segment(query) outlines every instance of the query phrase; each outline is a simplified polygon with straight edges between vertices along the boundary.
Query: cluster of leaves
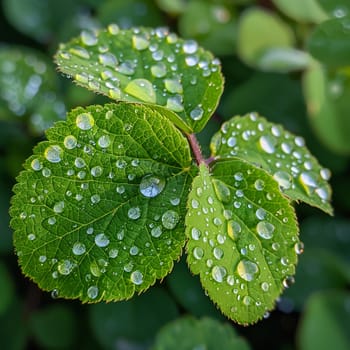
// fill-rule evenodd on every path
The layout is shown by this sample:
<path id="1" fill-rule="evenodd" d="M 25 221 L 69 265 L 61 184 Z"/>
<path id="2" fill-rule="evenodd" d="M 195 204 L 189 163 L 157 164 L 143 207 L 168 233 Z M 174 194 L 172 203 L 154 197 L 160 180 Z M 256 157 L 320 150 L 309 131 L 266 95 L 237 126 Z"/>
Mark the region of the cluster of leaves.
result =
<path id="1" fill-rule="evenodd" d="M 284 130 L 279 123 L 306 137 L 308 145 L 335 174 L 345 172 L 346 157 L 334 157 L 334 152 L 348 155 L 346 110 L 348 50 L 347 17 L 349 9 L 346 1 L 273 1 L 265 9 L 250 1 L 128 1 L 70 1 L 70 16 L 57 16 L 66 6 L 54 8 L 45 1 L 3 1 L 5 14 L 14 27 L 55 50 L 59 42 L 66 41 L 83 28 L 81 35 L 61 46 L 55 57 L 60 70 L 97 95 L 68 84 L 54 73 L 51 59 L 33 50 L 12 45 L 1 47 L 1 92 L 0 117 L 10 129 L 7 140 L 20 138 L 26 153 L 17 147 L 8 149 L 19 159 L 11 164 L 9 170 L 12 177 L 38 136 L 56 120 L 67 118 L 47 131 L 48 141 L 38 144 L 18 179 L 12 209 L 16 250 L 23 272 L 55 297 L 78 298 L 85 302 L 126 299 L 145 290 L 168 274 L 185 246 L 191 272 L 199 275 L 201 286 L 224 314 L 239 323 L 250 324 L 267 315 L 284 288 L 292 284 L 298 254 L 303 251 L 292 203 L 302 201 L 330 213 L 329 171 L 321 167 L 304 145 L 304 140 Z M 313 336 L 313 323 L 329 317 L 346 320 L 348 294 L 342 293 L 312 295 L 316 290 L 348 286 L 346 220 L 331 221 L 317 216 L 301 223 L 302 240 L 308 248 L 300 260 L 296 284 L 285 293 L 278 305 L 281 311 L 302 310 L 307 297 L 311 296 L 298 337 L 305 348 L 314 348 L 316 338 L 324 343 L 323 338 Z M 89 306 L 91 326 L 99 343 L 108 348 L 113 342 L 118 349 L 144 342 L 149 345 L 161 324 L 178 316 L 177 307 L 162 290 L 156 287 L 131 301 Z M 39 343 L 49 347 L 68 346 L 74 339 L 75 315 L 69 307 L 55 304 L 33 314 L 30 331 Z M 193 314 L 220 316 L 206 299 L 197 280 L 189 275 L 182 260 L 166 280 L 177 302 Z M 217 347 L 203 335 L 214 333 L 209 327 L 221 327 L 209 320 L 182 319 L 172 324 L 159 335 L 154 346 L 161 349 L 175 344 L 189 332 L 195 334 L 183 348 L 198 346 Z M 155 313 L 142 308 L 154 297 L 164 301 L 155 321 L 144 334 L 136 332 L 132 324 L 142 319 L 139 315 Z M 3 315 L 19 315 L 21 304 L 9 308 L 13 291 L 11 277 L 4 266 Z M 122 29 L 132 26 L 164 25 L 165 18 L 175 25 L 185 41 L 163 29 Z M 228 338 L 228 348 L 241 341 L 233 332 L 218 329 L 215 339 Z M 304 129 L 306 115 L 326 148 L 322 148 Z M 223 84 L 220 62 L 200 45 L 220 56 L 226 79 L 226 89 L 219 105 Z M 57 337 L 50 330 L 63 324 L 66 337 Z M 219 116 L 226 120 L 220 127 L 212 116 L 218 106 Z M 200 154 L 195 135 L 201 140 L 207 160 Z M 331 324 L 327 340 L 341 330 Z M 257 110 L 279 124 L 268 122 L 251 110 Z M 92 103 L 97 105 L 74 109 L 65 116 L 65 110 Z M 339 346 L 346 348 L 346 337 L 339 337 Z M 128 320 L 121 326 L 116 314 Z M 331 309 L 324 308 L 330 299 L 334 301 Z M 234 112 L 245 116 L 229 119 Z M 135 319 L 127 319 L 132 307 Z M 284 92 L 276 99 L 276 89 Z M 309 110 L 305 114 L 303 98 Z M 337 231 L 337 240 L 329 233 Z M 295 72 L 303 71 L 301 80 Z M 18 344 L 26 337 L 17 337 Z"/>

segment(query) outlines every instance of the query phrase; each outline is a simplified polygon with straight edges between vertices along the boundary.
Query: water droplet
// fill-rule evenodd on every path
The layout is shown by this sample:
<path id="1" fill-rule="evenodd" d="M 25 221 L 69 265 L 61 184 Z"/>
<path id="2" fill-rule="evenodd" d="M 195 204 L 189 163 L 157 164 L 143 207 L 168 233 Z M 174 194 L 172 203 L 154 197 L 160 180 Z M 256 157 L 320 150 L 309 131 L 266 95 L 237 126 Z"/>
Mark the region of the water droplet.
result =
<path id="1" fill-rule="evenodd" d="M 250 305 L 252 300 L 250 296 L 246 295 L 246 297 L 245 295 L 242 301 L 244 305 L 248 306 Z"/>
<path id="2" fill-rule="evenodd" d="M 109 24 L 107 28 L 108 32 L 112 35 L 117 35 L 119 33 L 119 29 L 120 30 L 118 25 L 113 23 L 111 24 Z"/>
<path id="3" fill-rule="evenodd" d="M 277 181 L 280 188 L 283 189 L 289 189 L 292 185 L 292 178 L 290 174 L 284 171 L 276 171 L 278 172 L 274 173 L 273 178 Z"/>
<path id="4" fill-rule="evenodd" d="M 294 245 L 295 252 L 299 255 L 303 253 L 304 251 L 304 244 L 303 242 L 299 242 Z"/>
<path id="5" fill-rule="evenodd" d="M 191 230 L 191 235 L 194 240 L 199 240 L 199 239 L 201 235 L 201 231 L 197 228 L 193 227 Z"/>
<path id="6" fill-rule="evenodd" d="M 215 258 L 219 260 L 222 259 L 222 258 L 224 254 L 223 250 L 217 247 L 216 246 L 213 250 L 213 254 Z"/>
<path id="7" fill-rule="evenodd" d="M 64 140 L 64 144 L 65 148 L 70 149 L 74 149 L 77 145 L 77 140 L 73 135 L 70 135 L 66 136 Z"/>
<path id="8" fill-rule="evenodd" d="M 256 211 L 256 217 L 260 220 L 264 220 L 266 216 L 267 213 L 266 212 L 263 208 L 258 208 Z"/>
<path id="9" fill-rule="evenodd" d="M 56 218 L 55 217 L 52 217 L 48 218 L 48 224 L 50 225 L 54 225 L 56 222 Z"/>
<path id="10" fill-rule="evenodd" d="M 95 33 L 91 31 L 85 30 L 83 30 L 80 35 L 82 43 L 88 46 L 93 46 L 97 44 L 98 40 L 98 39 Z"/>
<path id="11" fill-rule="evenodd" d="M 130 278 L 131 282 L 135 284 L 135 285 L 139 285 L 143 283 L 143 274 L 138 270 L 136 270 L 131 273 Z"/>
<path id="12" fill-rule="evenodd" d="M 129 76 L 134 74 L 135 72 L 135 66 L 134 62 L 130 61 L 125 61 L 118 66 L 118 70 L 121 74 Z"/>
<path id="13" fill-rule="evenodd" d="M 114 68 L 118 65 L 118 61 L 114 54 L 107 52 L 105 53 L 103 53 L 99 54 L 98 59 L 101 64 L 108 67 Z M 111 79 L 113 78 L 113 73 L 112 73 L 108 70 L 105 71 L 101 73 L 101 75 L 104 80 Z"/>
<path id="14" fill-rule="evenodd" d="M 43 166 L 39 159 L 33 159 L 31 163 L 31 166 L 34 171 L 38 171 L 42 169 Z"/>
<path id="15" fill-rule="evenodd" d="M 202 119 L 204 112 L 203 108 L 199 106 L 195 107 L 190 113 L 190 116 L 192 120 L 197 121 Z"/>
<path id="16" fill-rule="evenodd" d="M 212 269 L 211 274 L 214 280 L 220 283 L 223 282 L 225 275 L 226 277 L 227 272 L 225 268 L 221 266 L 214 266 Z"/>
<path id="17" fill-rule="evenodd" d="M 145 79 L 135 79 L 131 81 L 130 81 L 128 85 L 124 89 L 126 93 L 141 100 L 142 101 L 152 103 L 156 103 L 156 93 L 151 82 Z"/>
<path id="18" fill-rule="evenodd" d="M 167 210 L 162 216 L 162 222 L 163 226 L 167 229 L 174 229 L 178 223 L 180 219 L 179 214 L 176 212 L 172 210 Z"/>
<path id="19" fill-rule="evenodd" d="M 262 150 L 269 154 L 273 154 L 275 151 L 276 140 L 273 136 L 269 135 L 264 135 L 259 138 L 259 143 Z"/>
<path id="20" fill-rule="evenodd" d="M 132 44 L 135 49 L 140 51 L 143 50 L 147 49 L 149 47 L 150 43 L 146 35 L 140 34 L 136 35 L 133 35 L 132 40 Z"/>
<path id="21" fill-rule="evenodd" d="M 331 171 L 329 169 L 325 168 L 324 168 L 320 170 L 320 175 L 323 180 L 328 181 L 331 177 Z"/>
<path id="22" fill-rule="evenodd" d="M 183 88 L 181 82 L 177 79 L 173 78 L 175 79 L 166 79 L 164 80 L 165 88 L 171 93 L 177 93 L 182 94 L 183 92 Z"/>
<path id="23" fill-rule="evenodd" d="M 264 181 L 260 179 L 257 179 L 254 184 L 255 189 L 259 191 L 262 191 L 264 189 L 265 185 Z"/>
<path id="24" fill-rule="evenodd" d="M 170 203 L 174 206 L 175 206 L 179 205 L 180 201 L 180 198 L 177 197 L 175 198 L 170 199 Z"/>
<path id="25" fill-rule="evenodd" d="M 212 181 L 213 183 L 214 189 L 218 199 L 222 202 L 225 203 L 229 203 L 231 199 L 231 192 L 227 185 L 223 182 L 222 181 L 217 179 L 213 179 Z"/>
<path id="26" fill-rule="evenodd" d="M 192 40 L 186 40 L 183 44 L 183 49 L 184 53 L 188 54 L 192 54 L 196 52 L 198 49 L 198 45 L 196 41 Z"/>
<path id="27" fill-rule="evenodd" d="M 57 299 L 59 297 L 59 293 L 58 289 L 53 289 L 51 292 L 51 298 L 53 299 Z"/>
<path id="28" fill-rule="evenodd" d="M 234 179 L 237 181 L 242 181 L 244 178 L 243 174 L 240 172 L 238 172 L 234 174 Z"/>
<path id="29" fill-rule="evenodd" d="M 294 141 L 296 145 L 296 146 L 301 147 L 305 146 L 305 139 L 304 141 L 303 137 L 298 136 L 296 137 L 295 137 Z"/>
<path id="30" fill-rule="evenodd" d="M 167 100 L 166 107 L 167 108 L 175 112 L 182 112 L 184 109 L 182 102 L 182 98 L 180 95 L 176 95 L 171 97 L 170 96 Z"/>
<path id="31" fill-rule="evenodd" d="M 97 296 L 99 291 L 97 286 L 90 286 L 87 291 L 87 294 L 90 299 L 96 299 Z"/>
<path id="32" fill-rule="evenodd" d="M 71 47 L 69 50 L 70 53 L 81 58 L 88 59 L 90 58 L 90 54 L 89 53 L 85 48 L 78 46 L 74 47 Z"/>
<path id="33" fill-rule="evenodd" d="M 64 209 L 65 205 L 64 201 L 59 201 L 61 202 L 57 202 L 54 206 L 53 209 L 55 213 L 62 213 Z"/>
<path id="34" fill-rule="evenodd" d="M 101 233 L 95 236 L 95 244 L 99 247 L 107 247 L 110 242 L 108 238 L 104 233 Z"/>
<path id="35" fill-rule="evenodd" d="M 255 277 L 255 276 L 259 271 L 258 267 L 254 262 L 244 259 L 240 261 L 237 266 L 237 272 L 240 277 L 245 280 L 249 282 L 253 280 Z"/>
<path id="36" fill-rule="evenodd" d="M 160 78 L 164 77 L 167 73 L 167 69 L 165 64 L 161 62 L 159 62 L 152 66 L 151 67 L 151 73 L 154 77 L 159 78 Z"/>
<path id="37" fill-rule="evenodd" d="M 86 252 L 86 248 L 84 244 L 80 242 L 75 242 L 72 248 L 72 250 L 73 254 L 77 255 L 81 255 L 85 253 Z"/>
<path id="38" fill-rule="evenodd" d="M 185 61 L 187 65 L 187 66 L 192 67 L 196 65 L 199 61 L 199 57 L 196 55 L 185 56 Z M 206 76 L 207 72 L 209 76 L 210 74 L 210 70 L 206 68 L 203 72 L 203 76 Z"/>
<path id="39" fill-rule="evenodd" d="M 134 266 L 135 265 L 131 262 L 130 262 L 126 264 L 123 269 L 124 269 L 125 272 L 131 272 Z"/>
<path id="40" fill-rule="evenodd" d="M 199 203 L 196 199 L 192 199 L 191 201 L 191 205 L 193 209 L 195 209 L 199 208 Z"/>
<path id="41" fill-rule="evenodd" d="M 73 269 L 74 266 L 72 262 L 68 260 L 64 260 L 60 262 L 57 267 L 58 272 L 62 275 L 69 275 Z"/>
<path id="42" fill-rule="evenodd" d="M 161 226 L 157 226 L 151 229 L 151 235 L 156 238 L 160 237 L 162 233 L 162 228 Z"/>
<path id="43" fill-rule="evenodd" d="M 193 250 L 193 256 L 198 260 L 202 259 L 204 255 L 204 251 L 203 249 L 199 247 L 195 247 Z"/>
<path id="44" fill-rule="evenodd" d="M 274 225 L 270 223 L 265 221 L 262 221 L 257 224 L 256 229 L 259 236 L 265 239 L 271 239 L 273 235 L 274 229 L 275 231 L 275 227 Z"/>
<path id="45" fill-rule="evenodd" d="M 299 180 L 302 185 L 307 192 L 310 193 L 312 188 L 316 188 L 318 184 L 317 183 L 317 177 L 316 173 L 310 172 L 302 172 L 299 177 Z"/>
<path id="46" fill-rule="evenodd" d="M 213 220 L 214 225 L 219 226 L 222 224 L 222 220 L 218 217 L 215 217 Z"/>
<path id="47" fill-rule="evenodd" d="M 107 148 L 110 144 L 110 139 L 108 135 L 101 135 L 103 136 L 99 137 L 98 141 L 98 145 L 102 148 Z"/>
<path id="48" fill-rule="evenodd" d="M 118 256 L 119 252 L 117 249 L 113 248 L 109 250 L 109 254 L 108 254 L 110 258 L 114 259 L 115 258 Z"/>
<path id="49" fill-rule="evenodd" d="M 261 289 L 265 292 L 267 292 L 269 289 L 269 284 L 267 282 L 263 282 L 261 285 Z"/>
<path id="50" fill-rule="evenodd" d="M 47 147 L 44 153 L 45 158 L 50 162 L 53 163 L 57 163 L 61 161 L 61 159 L 63 151 L 61 147 L 57 145 L 52 145 L 48 147 Z"/>
<path id="51" fill-rule="evenodd" d="M 283 286 L 286 288 L 288 288 L 295 283 L 295 280 L 293 276 L 287 276 L 283 281 Z"/>
<path id="52" fill-rule="evenodd" d="M 100 166 L 96 166 L 92 168 L 91 171 L 91 175 L 95 177 L 98 177 L 102 175 L 103 171 L 102 167 Z"/>
<path id="53" fill-rule="evenodd" d="M 230 147 L 234 147 L 237 143 L 237 139 L 235 137 L 231 136 L 227 141 L 227 145 Z"/>
<path id="54" fill-rule="evenodd" d="M 128 217 L 133 220 L 135 220 L 139 219 L 141 215 L 141 211 L 139 207 L 133 207 L 128 210 Z"/>
<path id="55" fill-rule="evenodd" d="M 234 240 L 237 240 L 241 231 L 242 230 L 240 225 L 238 222 L 231 220 L 230 219 L 227 223 L 227 231 L 230 238 Z"/>
<path id="56" fill-rule="evenodd" d="M 165 186 L 165 180 L 161 178 L 148 174 L 143 177 L 140 183 L 139 189 L 141 193 L 144 197 L 151 198 L 153 198 L 159 195 L 163 190 Z"/>
<path id="57" fill-rule="evenodd" d="M 94 126 L 95 122 L 95 121 L 91 113 L 80 113 L 76 118 L 76 126 L 82 130 L 88 130 L 92 128 Z"/>
<path id="58" fill-rule="evenodd" d="M 91 196 L 90 199 L 90 200 L 92 204 L 96 204 L 100 202 L 100 195 L 96 194 L 95 194 Z"/>
<path id="59" fill-rule="evenodd" d="M 39 256 L 39 259 L 38 259 L 40 263 L 42 263 L 46 262 L 47 258 L 45 255 L 43 255 Z"/>

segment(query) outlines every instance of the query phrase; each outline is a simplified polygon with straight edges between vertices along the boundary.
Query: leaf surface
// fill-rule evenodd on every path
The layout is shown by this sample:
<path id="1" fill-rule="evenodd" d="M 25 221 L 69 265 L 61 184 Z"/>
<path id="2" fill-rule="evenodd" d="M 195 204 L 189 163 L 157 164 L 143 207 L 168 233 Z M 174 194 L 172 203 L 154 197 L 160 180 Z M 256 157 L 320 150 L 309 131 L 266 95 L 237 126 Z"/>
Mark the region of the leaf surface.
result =
<path id="1" fill-rule="evenodd" d="M 154 29 L 141 28 L 129 30 L 121 30 L 115 25 L 110 25 L 107 30 L 96 32 L 83 31 L 80 37 L 74 39 L 66 44 L 62 44 L 56 56 L 56 61 L 60 70 L 73 77 L 78 84 L 116 100 L 135 101 L 161 105 L 175 112 L 178 116 L 174 121 L 180 128 L 186 131 L 200 131 L 205 125 L 215 109 L 223 89 L 223 80 L 220 70 L 220 63 L 209 52 L 204 50 L 193 40 L 184 40 L 162 28 Z"/>
<path id="2" fill-rule="evenodd" d="M 213 136 L 211 143 L 211 148 L 213 156 L 220 158 L 225 158 L 238 157 L 250 162 L 261 167 L 274 177 L 281 189 L 290 199 L 298 201 L 303 201 L 313 206 L 317 207 L 330 214 L 332 213 L 332 208 L 330 204 L 331 190 L 328 181 L 331 175 L 329 170 L 320 166 L 315 157 L 313 157 L 306 147 L 304 139 L 289 132 L 284 130 L 280 125 L 271 123 L 253 113 L 242 117 L 238 116 L 234 117 L 227 122 L 223 124 L 221 130 Z"/>
<path id="3" fill-rule="evenodd" d="M 186 232 L 189 240 L 187 244 L 188 264 L 192 272 L 200 275 L 201 282 L 210 297 L 218 306 L 225 315 L 237 322 L 245 325 L 257 322 L 266 312 L 274 307 L 275 301 L 282 291 L 292 280 L 297 260 L 298 230 L 294 211 L 285 197 L 281 194 L 275 181 L 264 171 L 239 159 L 215 162 L 211 175 L 206 167 L 201 165 L 199 174 L 195 179 L 188 200 L 189 211 L 186 216 Z"/>
<path id="4" fill-rule="evenodd" d="M 120 103 L 101 106 L 91 106 L 85 109 L 78 108 L 69 113 L 67 122 L 60 122 L 47 132 L 48 140 L 39 144 L 25 164 L 25 170 L 18 178 L 11 210 L 15 247 L 23 272 L 34 280 L 42 289 L 52 291 L 54 296 L 80 299 L 84 302 L 95 302 L 103 300 L 118 300 L 130 298 L 134 293 L 143 291 L 170 272 L 174 260 L 178 258 L 185 242 L 184 227 L 184 215 L 187 195 L 192 177 L 191 158 L 187 141 L 182 135 L 157 109 L 133 103 Z"/>

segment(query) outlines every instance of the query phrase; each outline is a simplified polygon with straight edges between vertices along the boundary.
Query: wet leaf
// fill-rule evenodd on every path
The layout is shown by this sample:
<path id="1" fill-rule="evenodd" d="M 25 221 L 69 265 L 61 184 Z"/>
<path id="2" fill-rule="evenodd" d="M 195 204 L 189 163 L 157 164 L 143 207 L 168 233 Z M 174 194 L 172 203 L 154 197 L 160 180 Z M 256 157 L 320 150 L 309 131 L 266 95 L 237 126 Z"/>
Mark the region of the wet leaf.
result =
<path id="1" fill-rule="evenodd" d="M 189 267 L 194 274 L 199 274 L 203 286 L 209 296 L 226 316 L 241 324 L 252 324 L 262 318 L 266 312 L 274 307 L 275 301 L 285 287 L 293 281 L 297 259 L 295 246 L 298 242 L 298 230 L 294 211 L 285 197 L 281 194 L 275 181 L 264 171 L 238 159 L 215 162 L 211 175 L 205 166 L 200 166 L 200 173 L 195 179 L 188 200 L 189 211 L 186 216 L 186 233 L 189 240 L 186 247 Z"/>
<path id="2" fill-rule="evenodd" d="M 350 14 L 350 4 L 348 0 L 316 0 L 319 4 L 327 13 L 333 17 L 338 18 L 344 17 Z"/>
<path id="3" fill-rule="evenodd" d="M 203 128 L 214 111 L 216 107 L 223 88 L 223 79 L 220 72 L 220 65 L 218 60 L 213 58 L 212 54 L 200 48 L 194 40 L 184 40 L 162 28 L 153 30 L 144 28 L 128 30 L 121 30 L 115 25 L 110 25 L 107 30 L 96 32 L 82 32 L 81 36 L 66 44 L 62 44 L 56 56 L 56 61 L 60 70 L 74 78 L 76 83 L 98 93 L 101 93 L 115 100 L 135 101 L 150 104 L 157 104 L 165 107 L 175 112 L 174 116 L 180 116 L 172 121 L 184 131 L 199 131 Z"/>
<path id="4" fill-rule="evenodd" d="M 193 173 L 188 143 L 179 131 L 155 108 L 129 103 L 121 103 L 75 109 L 67 115 L 67 122 L 59 122 L 47 132 L 48 140 L 39 144 L 25 164 L 25 170 L 18 178 L 11 209 L 15 248 L 23 273 L 33 279 L 42 289 L 51 291 L 55 297 L 78 298 L 84 302 L 95 302 L 103 300 L 118 300 L 130 298 L 135 292 L 140 293 L 169 273 L 185 242 L 184 227 L 184 216 L 187 194 Z"/>
<path id="5" fill-rule="evenodd" d="M 332 213 L 332 208 L 330 204 L 331 194 L 331 190 L 328 181 L 331 175 L 329 170 L 320 166 L 317 161 L 310 153 L 306 147 L 304 139 L 285 130 L 279 125 L 271 123 L 253 113 L 242 117 L 237 116 L 222 125 L 221 130 L 212 137 L 211 148 L 213 156 L 219 158 L 226 158 L 239 157 L 262 168 L 272 175 L 278 184 L 283 193 L 293 200 L 299 201 L 303 201 L 313 206 L 317 207 L 330 214 Z"/>
<path id="6" fill-rule="evenodd" d="M 307 45 L 308 50 L 315 58 L 323 63 L 332 67 L 339 67 L 348 66 L 350 61 L 350 18 L 346 17 L 342 18 L 337 18 L 326 21 L 317 26 L 309 38 Z"/>
<path id="7" fill-rule="evenodd" d="M 207 318 L 203 318 L 198 320 L 191 317 L 183 317 L 165 326 L 157 336 L 153 350 L 175 350 L 179 349 L 184 350 L 190 350 L 199 349 L 214 350 L 218 349 L 223 350 L 228 350 L 235 349 L 246 350 L 250 349 L 249 345 L 243 338 L 239 337 L 230 325 L 221 323 L 213 319 Z"/>

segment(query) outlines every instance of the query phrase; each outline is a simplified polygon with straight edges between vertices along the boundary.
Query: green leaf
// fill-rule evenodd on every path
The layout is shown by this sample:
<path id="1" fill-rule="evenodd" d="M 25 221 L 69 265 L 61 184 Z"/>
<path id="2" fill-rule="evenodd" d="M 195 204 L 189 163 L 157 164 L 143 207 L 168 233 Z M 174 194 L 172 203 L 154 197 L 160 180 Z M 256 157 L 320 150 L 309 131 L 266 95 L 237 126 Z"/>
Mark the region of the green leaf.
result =
<path id="1" fill-rule="evenodd" d="M 222 125 L 221 130 L 212 137 L 211 148 L 213 156 L 219 158 L 225 158 L 238 157 L 257 165 L 261 167 L 274 177 L 284 194 L 293 200 L 299 201 L 303 201 L 313 206 L 317 207 L 330 214 L 332 213 L 332 208 L 330 204 L 331 190 L 327 182 L 330 177 L 330 170 L 321 167 L 305 146 L 305 142 L 303 138 L 286 131 L 279 125 L 268 122 L 265 118 L 260 117 L 253 113 L 242 117 L 237 116 Z"/>
<path id="2" fill-rule="evenodd" d="M 243 339 L 237 335 L 233 327 L 227 324 L 223 324 L 213 319 L 207 318 L 203 318 L 198 320 L 191 317 L 183 317 L 165 326 L 159 333 L 156 339 L 155 344 L 152 348 L 154 350 L 192 350 L 196 349 L 217 350 L 231 350 L 233 349 L 246 350 L 250 349 L 248 343 Z"/>
<path id="3" fill-rule="evenodd" d="M 145 344 L 149 345 L 152 341 L 158 330 L 162 325 L 178 317 L 178 310 L 176 305 L 172 298 L 161 288 L 154 287 L 142 295 L 131 300 L 109 304 L 101 303 L 89 306 L 89 317 L 91 329 L 101 346 L 105 349 L 146 349 Z"/>
<path id="4" fill-rule="evenodd" d="M 49 127 L 56 121 L 62 118 L 65 111 L 65 107 L 63 103 L 57 96 L 55 92 L 57 88 L 57 81 L 56 74 L 52 66 L 42 54 L 31 49 L 12 46 L 5 46 L 0 48 L 0 119 L 15 120 L 20 120 L 27 116 L 29 120 L 29 128 L 36 134 L 40 134 Z"/>
<path id="5" fill-rule="evenodd" d="M 77 320 L 71 308 L 66 305 L 58 305 L 53 304 L 33 312 L 30 318 L 30 326 L 37 343 L 41 345 L 42 348 L 51 349 L 64 349 L 72 348 L 76 337 L 78 333 Z"/>
<path id="6" fill-rule="evenodd" d="M 349 326 L 350 320 L 350 296 L 349 292 L 341 291 L 329 291 L 313 295 L 310 299 L 306 307 L 305 313 L 299 328 L 298 335 L 301 350 L 328 349 L 333 348 L 339 350 L 347 350 L 350 346 Z"/>
<path id="7" fill-rule="evenodd" d="M 29 276 L 44 290 L 53 290 L 54 295 L 69 298 L 78 298 L 84 302 L 95 302 L 103 300 L 118 300 L 130 298 L 135 292 L 140 293 L 169 273 L 185 242 L 184 227 L 184 218 L 187 194 L 193 175 L 189 147 L 186 139 L 156 108 L 130 103 L 120 103 L 76 109 L 68 113 L 67 122 L 60 122 L 47 132 L 48 141 L 40 143 L 34 150 L 34 155 L 28 159 L 15 187 L 11 211 L 15 247 L 23 273 Z"/>
<path id="8" fill-rule="evenodd" d="M 350 75 L 347 69 L 331 72 L 327 70 L 321 65 L 315 64 L 306 72 L 303 78 L 303 83 L 304 93 L 307 105 L 310 123 L 319 139 L 330 149 L 334 152 L 346 155 L 350 153 L 350 144 L 348 138 L 350 130 L 350 124 L 348 116 L 349 107 L 348 103 L 350 96 Z"/>
<path id="9" fill-rule="evenodd" d="M 263 317 L 266 312 L 274 307 L 275 301 L 282 291 L 292 280 L 297 259 L 296 247 L 298 246 L 298 230 L 294 211 L 285 197 L 280 193 L 277 183 L 264 171 L 238 159 L 215 162 L 211 175 L 204 165 L 200 165 L 200 173 L 195 179 L 188 200 L 189 211 L 186 216 L 186 233 L 189 240 L 186 248 L 188 255 L 188 263 L 192 273 L 200 275 L 201 282 L 210 297 L 226 316 L 241 324 L 248 324 L 256 322 Z"/>
<path id="10" fill-rule="evenodd" d="M 56 56 L 56 61 L 61 71 L 72 76 L 78 84 L 116 100 L 135 101 L 156 104 L 164 106 L 173 111 L 179 116 L 174 121 L 176 125 L 185 131 L 200 131 L 205 125 L 215 109 L 223 89 L 223 81 L 218 60 L 213 58 L 212 54 L 199 47 L 195 41 L 179 39 L 176 35 L 163 28 L 153 29 L 142 28 L 129 30 L 120 30 L 117 26 L 112 24 L 105 30 L 97 32 L 82 32 L 81 36 L 61 46 Z"/>
<path id="11" fill-rule="evenodd" d="M 317 0 L 320 6 L 326 11 L 333 17 L 339 18 L 344 17 L 350 14 L 350 4 L 348 0 Z"/>
<path id="12" fill-rule="evenodd" d="M 328 17 L 327 15 L 319 5 L 317 0 L 292 0 L 294 1 L 286 0 L 273 0 L 273 2 L 278 9 L 286 15 L 296 21 L 300 22 L 304 22 L 319 23 L 327 19 Z"/>
<path id="13" fill-rule="evenodd" d="M 302 69 L 309 64 L 309 59 L 307 54 L 293 48 L 295 41 L 294 35 L 290 27 L 275 14 L 256 7 L 253 7 L 243 13 L 240 19 L 239 25 L 237 50 L 240 57 L 247 64 L 260 69 L 270 71 L 285 72 Z"/>
<path id="14" fill-rule="evenodd" d="M 234 53 L 237 33 L 236 16 L 228 7 L 223 4 L 215 4 L 204 1 L 196 0 L 189 2 L 187 7 L 179 19 L 179 32 L 184 37 L 196 39 L 200 45 L 212 51 L 217 55 L 228 55 Z"/>
<path id="15" fill-rule="evenodd" d="M 313 56 L 324 64 L 334 67 L 339 67 L 348 66 L 350 61 L 350 19 L 346 16 L 345 18 L 333 19 L 323 22 L 315 28 L 314 32 L 310 36 L 307 45 L 308 50 Z"/>

